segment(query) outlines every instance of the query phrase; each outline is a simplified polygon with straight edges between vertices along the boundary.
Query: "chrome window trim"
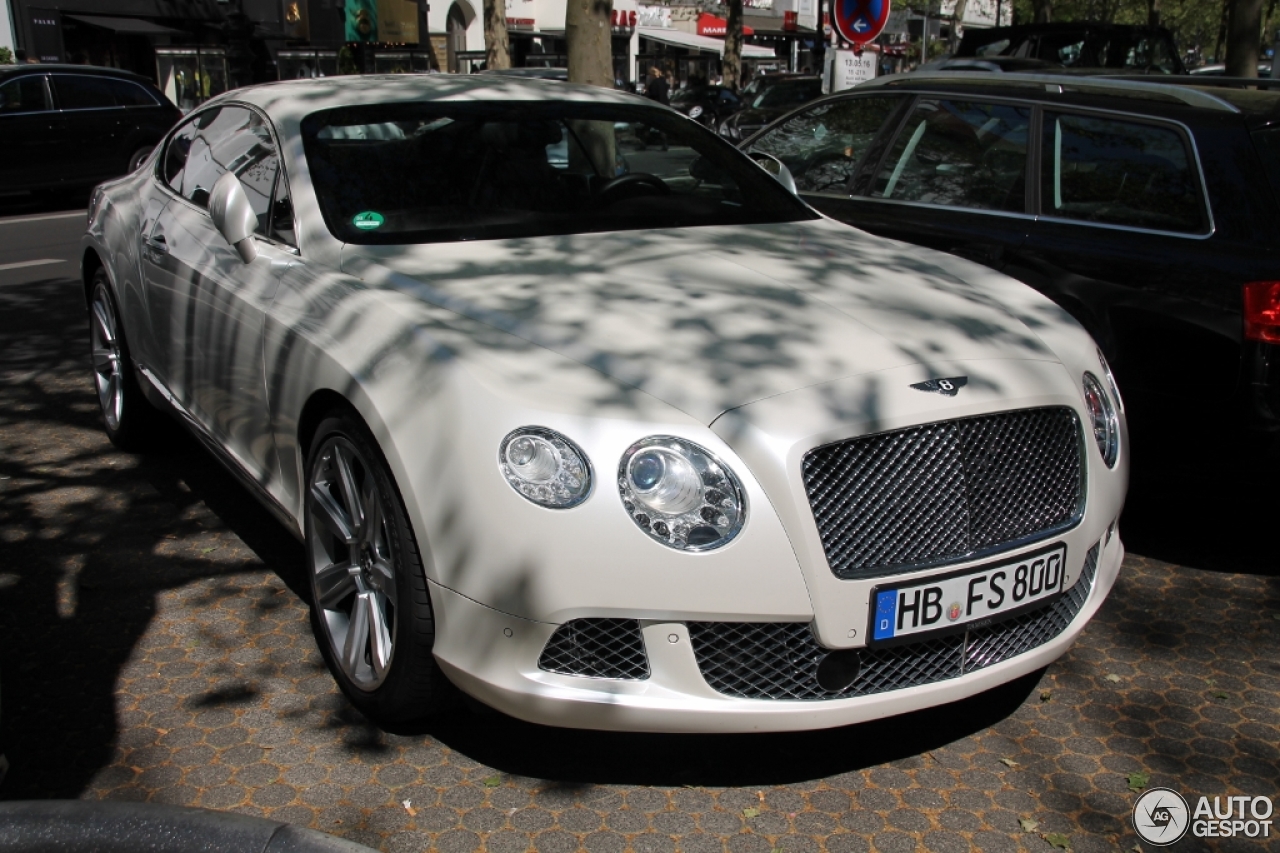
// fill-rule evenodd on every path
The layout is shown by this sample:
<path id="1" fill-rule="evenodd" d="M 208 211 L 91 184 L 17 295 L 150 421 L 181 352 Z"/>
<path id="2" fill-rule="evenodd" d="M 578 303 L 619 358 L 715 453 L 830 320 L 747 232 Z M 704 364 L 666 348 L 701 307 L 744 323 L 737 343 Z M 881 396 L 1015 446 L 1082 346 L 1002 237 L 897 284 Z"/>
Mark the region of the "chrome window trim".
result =
<path id="1" fill-rule="evenodd" d="M 1037 129 L 1042 129 L 1046 112 L 1088 114 L 1120 118 L 1150 124 L 1170 126 L 1190 147 L 1201 198 L 1208 222 L 1208 230 L 1203 232 L 1179 232 L 1081 220 L 1035 213 L 1002 211 L 880 198 L 867 195 L 833 195 L 814 193 L 799 193 L 802 198 L 806 195 L 942 210 L 1043 221 L 1194 240 L 1207 240 L 1216 233 L 1216 223 L 1208 193 L 1199 149 L 1194 134 L 1185 122 L 1175 119 L 1145 116 L 1127 111 L 1069 105 L 1056 105 L 1032 98 L 1020 99 L 1007 96 L 982 99 L 991 102 L 1007 102 L 1040 108 L 1039 120 L 1036 124 Z M 928 98 L 969 97 L 970 93 L 964 92 L 948 93 L 921 91 L 906 93 L 916 97 L 906 114 L 908 118 L 919 102 Z M 895 129 L 885 152 L 886 158 L 901 129 Z M 1043 157 L 1036 151 L 1035 162 L 1043 168 Z M 1037 172 L 1033 179 L 1038 182 L 1042 176 Z M 1032 160 L 1029 138 L 1028 161 Z"/>
<path id="2" fill-rule="evenodd" d="M 1140 124 L 1164 126 L 1181 136 L 1185 144 L 1189 144 L 1194 166 L 1194 175 L 1198 180 L 1200 196 L 1207 219 L 1207 230 L 1200 232 L 1181 232 L 1105 223 L 1099 223 L 1039 214 L 1039 218 L 1049 221 L 1074 223 L 1116 229 L 1130 232 L 1143 233 L 1203 240 L 1213 236 L 1216 231 L 1216 223 L 1211 202 L 1209 197 L 1199 150 L 1194 134 L 1188 125 L 1177 119 L 1147 116 L 1126 111 L 1100 108 L 1069 106 L 1053 109 L 1042 103 L 1041 120 L 1041 130 L 1047 112 L 1090 115 L 1094 114 L 1111 118 L 1118 118 Z M 1038 183 L 1042 176 L 1038 173 L 1035 177 Z M 1039 204 L 1043 210 L 1043 198 Z M 1039 165 L 1043 168 L 1043 157 Z"/>

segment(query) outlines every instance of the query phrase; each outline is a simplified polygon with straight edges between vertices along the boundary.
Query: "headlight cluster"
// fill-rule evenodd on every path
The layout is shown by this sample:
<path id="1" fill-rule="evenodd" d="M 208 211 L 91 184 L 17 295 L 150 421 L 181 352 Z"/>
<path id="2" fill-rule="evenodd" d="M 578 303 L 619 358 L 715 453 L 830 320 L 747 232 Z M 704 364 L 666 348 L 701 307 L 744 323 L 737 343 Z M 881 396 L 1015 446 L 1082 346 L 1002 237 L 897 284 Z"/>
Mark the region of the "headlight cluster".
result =
<path id="1" fill-rule="evenodd" d="M 700 117 L 704 111 L 703 106 L 697 105 L 699 106 L 693 106 L 689 111 L 688 116 L 695 119 Z"/>
<path id="2" fill-rule="evenodd" d="M 1108 387 L 1116 406 L 1122 412 L 1124 412 L 1123 401 L 1118 386 L 1111 368 L 1100 348 L 1097 351 L 1098 359 Z"/>
<path id="3" fill-rule="evenodd" d="M 706 450 L 690 442 L 675 437 L 651 437 L 632 445 L 623 456 L 618 471 L 618 487 L 624 506 L 634 522 L 651 537 L 677 550 L 700 551 L 713 549 L 730 541 L 741 529 L 745 516 L 745 506 L 740 483 L 735 475 Z"/>
<path id="4" fill-rule="evenodd" d="M 618 487 L 623 506 L 634 523 L 650 537 L 676 550 L 696 552 L 718 548 L 733 539 L 744 525 L 746 507 L 742 486 L 736 475 L 707 450 L 687 440 L 668 436 L 651 436 L 632 445 L 624 453 L 618 467 Z M 586 455 L 567 437 L 543 427 L 523 427 L 506 435 L 499 448 L 499 467 L 508 483 L 526 499 L 548 508 L 563 509 L 579 505 L 590 493 L 592 473 Z"/>
<path id="5" fill-rule="evenodd" d="M 1093 435 L 1103 460 L 1108 467 L 1113 467 L 1117 459 L 1119 447 L 1119 422 L 1116 408 L 1096 376 L 1086 371 L 1083 376 L 1083 395 Z"/>
<path id="6" fill-rule="evenodd" d="M 567 438 L 554 431 L 538 427 L 525 427 L 508 434 L 500 445 L 499 466 L 508 483 L 519 493 L 535 503 L 551 508 L 568 508 L 578 505 L 588 496 L 591 484 L 591 472 L 585 454 Z"/>

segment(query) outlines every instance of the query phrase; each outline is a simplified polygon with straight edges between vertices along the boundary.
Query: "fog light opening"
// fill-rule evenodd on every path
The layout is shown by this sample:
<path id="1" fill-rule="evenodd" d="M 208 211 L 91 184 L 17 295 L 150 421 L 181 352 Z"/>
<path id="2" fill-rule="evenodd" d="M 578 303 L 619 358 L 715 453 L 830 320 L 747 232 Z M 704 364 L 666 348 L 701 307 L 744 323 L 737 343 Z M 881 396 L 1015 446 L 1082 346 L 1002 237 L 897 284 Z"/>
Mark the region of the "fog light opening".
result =
<path id="1" fill-rule="evenodd" d="M 826 691 L 835 692 L 842 692 L 853 684 L 860 673 L 861 664 L 859 651 L 855 650 L 842 650 L 829 653 L 817 666 L 817 680 L 820 687 Z"/>

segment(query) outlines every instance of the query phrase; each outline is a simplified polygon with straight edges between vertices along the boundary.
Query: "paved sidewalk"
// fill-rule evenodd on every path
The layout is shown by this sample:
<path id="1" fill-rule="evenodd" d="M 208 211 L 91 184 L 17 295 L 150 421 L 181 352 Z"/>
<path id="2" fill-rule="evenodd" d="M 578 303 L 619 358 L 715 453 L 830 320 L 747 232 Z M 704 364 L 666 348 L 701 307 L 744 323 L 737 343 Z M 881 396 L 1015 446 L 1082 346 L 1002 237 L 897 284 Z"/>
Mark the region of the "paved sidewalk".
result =
<path id="1" fill-rule="evenodd" d="M 322 664 L 306 622 L 300 549 L 198 446 L 178 433 L 147 456 L 120 455 L 102 436 L 86 367 L 83 314 L 70 282 L 47 280 L 0 289 L 0 673 L 5 703 L 0 735 L 13 766 L 0 797 L 115 798 L 201 806 L 266 816 L 336 834 L 387 851 L 720 851 L 736 853 L 952 850 L 1131 850 L 1138 839 L 1128 822 L 1136 787 L 1162 785 L 1190 794 L 1280 795 L 1280 559 L 1196 532 L 1197 513 L 1136 516 L 1130 549 L 1163 555 L 1161 544 L 1186 540 L 1197 568 L 1131 555 L 1108 603 L 1074 649 L 1041 675 L 952 706 L 858 727 L 793 735 L 699 737 L 608 734 L 548 729 L 493 715 L 461 714 L 418 728 L 386 733 L 370 725 L 343 700 Z M 1267 842 L 1214 841 L 1213 850 L 1280 850 L 1274 837 Z M 1208 844 L 1188 839 L 1175 849 L 1206 849 Z"/>

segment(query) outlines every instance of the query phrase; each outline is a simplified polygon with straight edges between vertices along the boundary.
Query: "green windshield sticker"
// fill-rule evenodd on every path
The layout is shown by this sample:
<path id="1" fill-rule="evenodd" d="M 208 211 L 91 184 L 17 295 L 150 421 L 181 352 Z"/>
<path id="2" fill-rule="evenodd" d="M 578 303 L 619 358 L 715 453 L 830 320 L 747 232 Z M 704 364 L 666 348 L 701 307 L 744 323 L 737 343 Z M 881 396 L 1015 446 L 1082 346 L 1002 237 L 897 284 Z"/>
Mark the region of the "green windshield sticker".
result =
<path id="1" fill-rule="evenodd" d="M 381 214 L 371 211 L 366 211 L 357 214 L 352 218 L 352 223 L 357 229 L 364 230 L 373 230 L 379 228 L 384 222 L 384 218 Z"/>

